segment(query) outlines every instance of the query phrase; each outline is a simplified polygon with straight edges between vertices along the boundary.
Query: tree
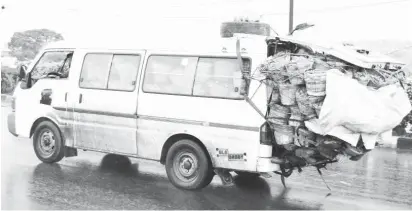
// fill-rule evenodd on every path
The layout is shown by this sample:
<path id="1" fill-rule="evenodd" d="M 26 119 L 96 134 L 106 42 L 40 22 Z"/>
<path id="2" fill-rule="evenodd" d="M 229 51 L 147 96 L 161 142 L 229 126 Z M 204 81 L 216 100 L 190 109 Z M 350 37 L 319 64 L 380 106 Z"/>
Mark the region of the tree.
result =
<path id="1" fill-rule="evenodd" d="M 3 73 L 2 71 L 1 76 L 1 93 L 5 93 L 7 89 L 9 84 L 8 81 L 6 74 L 7 73 Z"/>
<path id="2" fill-rule="evenodd" d="M 63 40 L 63 36 L 60 34 L 50 30 L 46 29 L 32 29 L 34 30 L 29 30 L 22 32 L 15 32 L 7 46 L 11 51 L 11 55 L 17 58 L 21 62 L 28 61 L 34 59 L 37 54 L 42 47 L 47 43 L 56 41 Z"/>

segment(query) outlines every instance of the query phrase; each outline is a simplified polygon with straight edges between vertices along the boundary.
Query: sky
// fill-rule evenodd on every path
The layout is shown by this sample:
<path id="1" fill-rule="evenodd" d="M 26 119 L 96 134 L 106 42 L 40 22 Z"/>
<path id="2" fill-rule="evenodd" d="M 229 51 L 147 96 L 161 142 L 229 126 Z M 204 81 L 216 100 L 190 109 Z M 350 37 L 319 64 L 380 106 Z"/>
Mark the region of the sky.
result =
<path id="1" fill-rule="evenodd" d="M 289 0 L 145 0 L 100 0 L 0 0 L 0 5 L 4 5 L 5 9 L 0 11 L 0 49 L 7 43 L 14 32 L 40 28 L 47 28 L 59 32 L 68 40 L 90 40 L 102 42 L 110 40 L 122 40 L 149 39 L 158 36 L 168 37 L 172 39 L 200 39 L 206 37 L 220 37 L 220 23 L 224 21 L 232 21 L 234 17 L 245 16 L 252 18 L 259 18 L 263 22 L 269 23 L 273 29 L 283 36 L 287 33 L 288 25 Z M 381 40 L 401 40 L 412 41 L 412 0 L 295 0 L 294 25 L 304 22 L 315 23 L 315 27 L 299 32 L 294 36 L 310 37 L 315 39 L 337 41 Z"/>

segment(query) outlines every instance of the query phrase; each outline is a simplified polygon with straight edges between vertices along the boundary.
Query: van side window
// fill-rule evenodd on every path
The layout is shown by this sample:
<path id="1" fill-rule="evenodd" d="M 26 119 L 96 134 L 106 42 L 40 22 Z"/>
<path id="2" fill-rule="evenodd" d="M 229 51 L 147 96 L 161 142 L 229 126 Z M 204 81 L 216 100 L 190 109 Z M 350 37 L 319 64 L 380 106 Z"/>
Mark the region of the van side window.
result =
<path id="1" fill-rule="evenodd" d="M 143 90 L 148 92 L 161 93 L 174 94 L 191 95 L 193 83 L 198 57 L 176 56 L 150 56 L 148 60 L 146 70 L 143 87 Z"/>
<path id="2" fill-rule="evenodd" d="M 71 63 L 71 59 L 73 55 L 73 51 L 46 51 L 42 56 L 36 64 L 33 69 L 31 73 L 33 79 L 37 80 L 43 78 L 67 78 L 69 74 L 70 65 Z"/>
<path id="3" fill-rule="evenodd" d="M 113 58 L 109 75 L 108 89 L 115 90 L 133 91 L 136 85 L 137 75 L 140 64 L 141 57 L 138 55 L 114 55 Z"/>
<path id="4" fill-rule="evenodd" d="M 244 83 L 241 70 L 240 71 L 239 66 L 237 60 L 233 58 L 199 58 L 198 64 L 193 91 L 193 95 L 198 96 L 219 97 L 224 98 L 239 99 L 243 99 L 243 96 L 241 95 L 242 83 Z"/>
<path id="5" fill-rule="evenodd" d="M 243 99 L 247 91 L 246 79 L 244 79 L 236 58 L 215 57 L 211 58 L 204 57 L 168 56 L 150 56 L 148 60 L 143 85 L 143 91 L 155 93 L 174 94 L 189 95 L 207 97 L 235 99 Z M 245 71 L 250 73 L 250 59 L 243 59 L 243 66 Z"/>
<path id="6" fill-rule="evenodd" d="M 82 67 L 79 86 L 82 88 L 91 88 L 104 89 L 106 88 L 107 80 L 112 59 L 113 54 L 87 54 L 84 59 L 83 65 Z"/>

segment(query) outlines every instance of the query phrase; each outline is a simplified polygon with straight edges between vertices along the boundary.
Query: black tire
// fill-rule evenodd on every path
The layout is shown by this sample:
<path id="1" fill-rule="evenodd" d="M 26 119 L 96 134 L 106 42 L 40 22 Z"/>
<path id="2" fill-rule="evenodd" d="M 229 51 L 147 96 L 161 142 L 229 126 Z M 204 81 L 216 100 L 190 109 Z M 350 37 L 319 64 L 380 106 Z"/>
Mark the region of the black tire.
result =
<path id="1" fill-rule="evenodd" d="M 258 173 L 247 172 L 241 171 L 235 171 L 235 173 L 239 176 L 237 177 L 243 178 L 247 178 L 252 179 L 261 177 L 260 176 L 260 174 Z"/>
<path id="2" fill-rule="evenodd" d="M 62 160 L 64 156 L 64 147 L 63 143 L 62 136 L 59 129 L 52 122 L 48 121 L 43 121 L 36 127 L 33 136 L 33 145 L 35 153 L 39 160 L 45 163 L 53 163 L 58 162 Z"/>
<path id="3" fill-rule="evenodd" d="M 206 151 L 198 144 L 191 140 L 184 139 L 179 141 L 172 145 L 167 154 L 166 159 L 166 164 L 165 164 L 167 175 L 171 183 L 176 187 L 181 189 L 190 190 L 195 190 L 203 188 L 210 184 L 214 176 L 212 164 L 210 160 Z M 186 174 L 182 173 L 186 169 Z"/>

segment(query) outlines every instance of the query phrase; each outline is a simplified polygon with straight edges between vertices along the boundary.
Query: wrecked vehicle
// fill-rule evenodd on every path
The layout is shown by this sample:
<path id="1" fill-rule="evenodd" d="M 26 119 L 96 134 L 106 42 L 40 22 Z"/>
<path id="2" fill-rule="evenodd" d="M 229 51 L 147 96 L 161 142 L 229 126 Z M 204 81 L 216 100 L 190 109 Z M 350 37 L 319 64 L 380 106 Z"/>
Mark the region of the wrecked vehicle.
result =
<path id="1" fill-rule="evenodd" d="M 142 39 L 111 45 L 107 42 L 94 45 L 87 41 L 85 45 L 63 42 L 55 43 L 42 50 L 29 67 L 21 70 L 21 80 L 13 93 L 12 112 L 8 117 L 8 130 L 14 135 L 33 139 L 34 150 L 40 161 L 47 163 L 59 162 L 65 157 L 77 156 L 77 150 L 87 150 L 157 161 L 165 165 L 167 175 L 172 184 L 179 188 L 191 190 L 202 188 L 210 184 L 214 176 L 218 175 L 226 185 L 232 181 L 231 172 L 249 179 L 275 172 L 285 178 L 294 170 L 309 166 L 322 167 L 337 160 L 337 155 L 347 154 L 355 160 L 373 147 L 373 143 L 379 134 L 394 127 L 410 109 L 409 101 L 393 76 L 401 64 L 384 59 L 354 56 L 362 53 L 348 53 L 342 50 L 321 48 L 317 49 L 310 45 L 285 38 L 270 38 L 238 34 L 233 37 L 214 40 L 184 39 L 180 42 L 172 42 L 168 39 Z M 364 80 L 366 73 L 377 69 L 382 70 L 383 80 Z M 351 78 L 361 78 L 363 85 Z M 359 116 L 365 117 L 358 119 L 359 112 L 370 112 Z M 377 90 L 373 91 L 366 89 L 366 85 Z M 349 99 L 355 91 L 357 98 Z M 338 116 L 340 108 L 344 114 Z M 353 113 L 354 107 L 360 111 Z"/>

